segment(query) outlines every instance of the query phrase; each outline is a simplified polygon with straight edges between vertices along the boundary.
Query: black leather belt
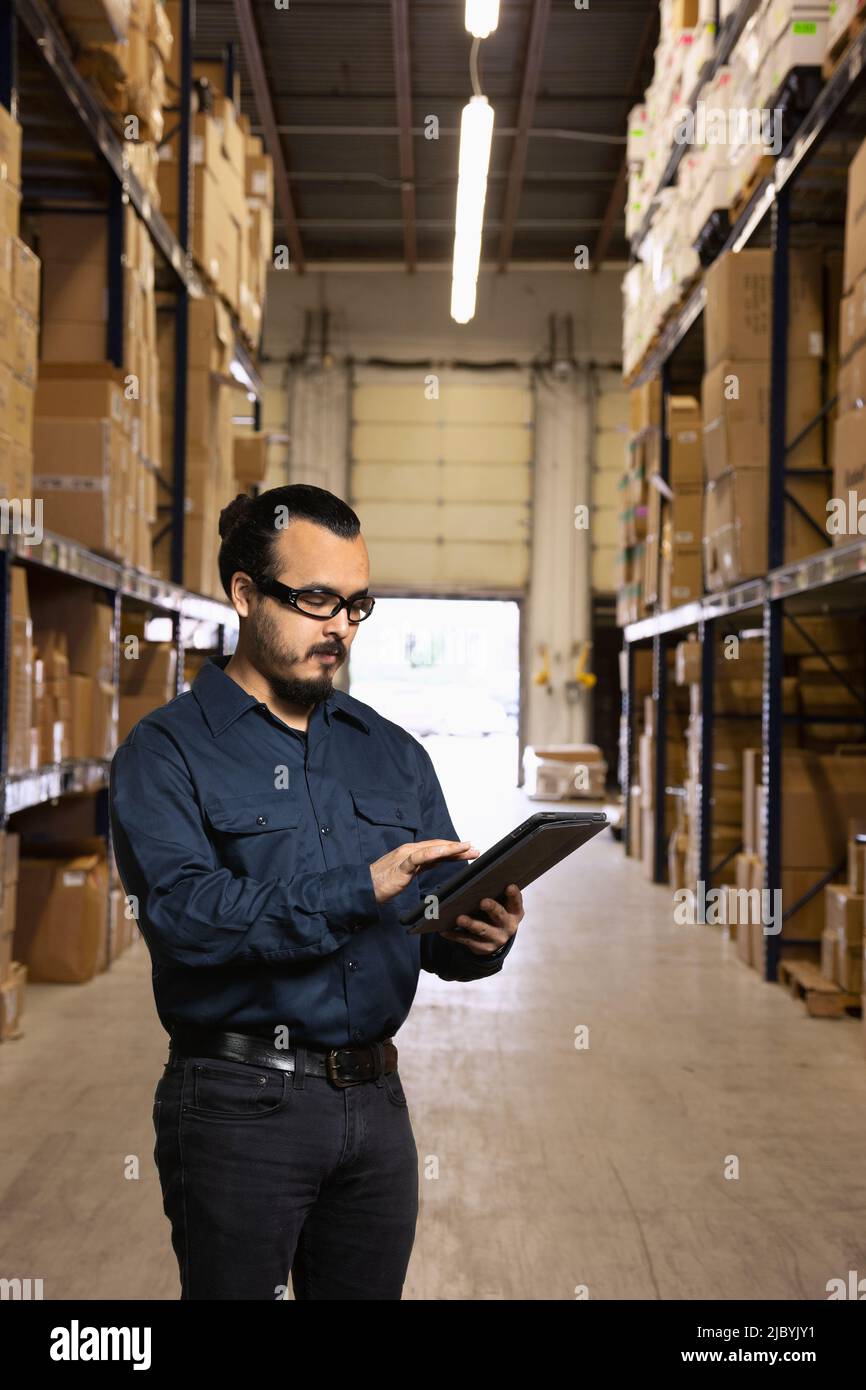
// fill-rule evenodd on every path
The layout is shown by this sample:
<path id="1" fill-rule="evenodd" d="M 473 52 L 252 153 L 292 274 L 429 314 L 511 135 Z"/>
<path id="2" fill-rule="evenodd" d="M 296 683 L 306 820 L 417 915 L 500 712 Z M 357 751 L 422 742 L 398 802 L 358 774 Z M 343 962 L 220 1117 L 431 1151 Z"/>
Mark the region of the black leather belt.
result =
<path id="1" fill-rule="evenodd" d="M 296 1069 L 296 1049 L 278 1049 L 263 1039 L 250 1035 L 187 1027 L 178 1027 L 172 1030 L 168 1061 L 175 1061 L 187 1056 L 204 1056 L 244 1063 L 257 1067 L 270 1067 L 290 1072 Z M 344 1087 L 371 1080 L 397 1070 L 397 1048 L 390 1039 L 364 1046 L 337 1048 L 327 1051 L 305 1048 L 305 1073 L 325 1077 L 338 1087 Z"/>

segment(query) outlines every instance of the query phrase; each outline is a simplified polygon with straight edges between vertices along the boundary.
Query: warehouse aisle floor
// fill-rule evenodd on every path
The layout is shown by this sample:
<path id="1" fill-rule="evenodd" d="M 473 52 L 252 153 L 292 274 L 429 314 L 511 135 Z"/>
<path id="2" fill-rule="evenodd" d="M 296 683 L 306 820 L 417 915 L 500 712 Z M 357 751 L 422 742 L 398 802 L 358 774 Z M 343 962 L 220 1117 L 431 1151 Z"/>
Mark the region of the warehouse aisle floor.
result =
<path id="1" fill-rule="evenodd" d="M 573 1299 L 580 1284 L 596 1299 L 823 1299 L 828 1279 L 866 1270 L 866 1171 L 863 1164 L 866 1064 L 859 1021 L 812 1020 L 781 988 L 764 985 L 713 929 L 674 926 L 669 890 L 653 887 L 606 834 L 528 890 L 519 941 L 499 977 L 463 985 L 423 976 L 412 1014 L 398 1036 L 403 1078 L 419 1148 L 422 1210 L 405 1292 L 406 1299 Z M 25 1001 L 26 1036 L 0 1048 L 0 1202 L 3 1212 L 2 1276 L 43 1278 L 45 1298 L 176 1299 L 179 1282 L 152 1157 L 151 1102 L 167 1048 L 153 1008 L 147 951 L 140 941 L 106 974 L 85 987 L 32 986 Z M 429 740 L 458 831 L 483 847 L 538 806 L 513 787 L 513 762 L 493 741 Z M 575 1029 L 589 1028 L 589 1049 L 575 1050 Z M 731 1154 L 739 1159 L 739 1180 L 724 1179 Z"/>

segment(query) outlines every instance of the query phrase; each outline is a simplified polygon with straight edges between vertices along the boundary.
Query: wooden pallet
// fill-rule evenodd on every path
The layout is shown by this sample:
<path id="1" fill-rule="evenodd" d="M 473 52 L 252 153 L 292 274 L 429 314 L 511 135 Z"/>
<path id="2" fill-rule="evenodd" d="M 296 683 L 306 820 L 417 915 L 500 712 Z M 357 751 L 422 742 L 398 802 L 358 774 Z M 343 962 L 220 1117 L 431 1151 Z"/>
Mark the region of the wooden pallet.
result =
<path id="1" fill-rule="evenodd" d="M 846 29 L 839 35 L 834 44 L 826 53 L 822 63 L 822 77 L 826 80 L 833 76 L 849 46 L 859 37 L 866 25 L 866 14 L 862 11 L 853 17 Z"/>
<path id="2" fill-rule="evenodd" d="M 793 996 L 805 1002 L 809 1016 L 835 1018 L 844 1016 L 847 1010 L 860 1008 L 861 1000 L 859 995 L 847 993 L 825 978 L 815 964 L 807 960 L 794 959 L 779 962 L 779 981 L 787 986 Z"/>
<path id="3" fill-rule="evenodd" d="M 763 180 L 772 173 L 775 162 L 775 157 L 771 155 L 763 155 L 760 160 L 754 172 L 746 185 L 737 194 L 729 207 L 729 219 L 732 226 L 743 213 Z"/>

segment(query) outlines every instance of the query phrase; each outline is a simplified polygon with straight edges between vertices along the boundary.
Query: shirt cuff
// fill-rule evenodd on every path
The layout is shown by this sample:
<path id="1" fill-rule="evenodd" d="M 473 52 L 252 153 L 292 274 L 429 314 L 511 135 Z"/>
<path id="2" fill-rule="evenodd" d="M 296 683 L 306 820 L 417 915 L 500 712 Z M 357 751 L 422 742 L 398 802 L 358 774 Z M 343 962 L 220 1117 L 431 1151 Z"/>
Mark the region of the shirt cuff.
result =
<path id="1" fill-rule="evenodd" d="M 374 925 L 380 918 L 380 905 L 376 900 L 370 866 L 361 864 L 343 866 L 323 875 L 323 912 L 330 925 L 352 930 L 364 926 Z"/>

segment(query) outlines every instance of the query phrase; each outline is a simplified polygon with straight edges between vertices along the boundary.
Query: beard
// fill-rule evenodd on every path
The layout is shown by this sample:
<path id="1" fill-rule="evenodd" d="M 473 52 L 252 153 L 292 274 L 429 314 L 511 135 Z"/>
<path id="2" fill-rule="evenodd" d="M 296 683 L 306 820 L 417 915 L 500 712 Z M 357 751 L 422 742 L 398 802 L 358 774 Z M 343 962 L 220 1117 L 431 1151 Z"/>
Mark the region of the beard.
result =
<path id="1" fill-rule="evenodd" d="M 259 604 L 249 613 L 248 623 L 250 640 L 249 649 L 257 668 L 268 683 L 275 697 L 287 703 L 304 708 L 317 705 L 327 698 L 333 687 L 333 676 L 339 665 L 323 671 L 320 676 L 307 678 L 282 674 L 287 669 L 302 659 L 301 654 L 286 645 L 279 633 L 277 625 L 263 605 Z M 332 639 L 324 639 L 315 645 L 315 650 L 338 652 L 345 660 L 345 650 L 339 642 Z"/>

